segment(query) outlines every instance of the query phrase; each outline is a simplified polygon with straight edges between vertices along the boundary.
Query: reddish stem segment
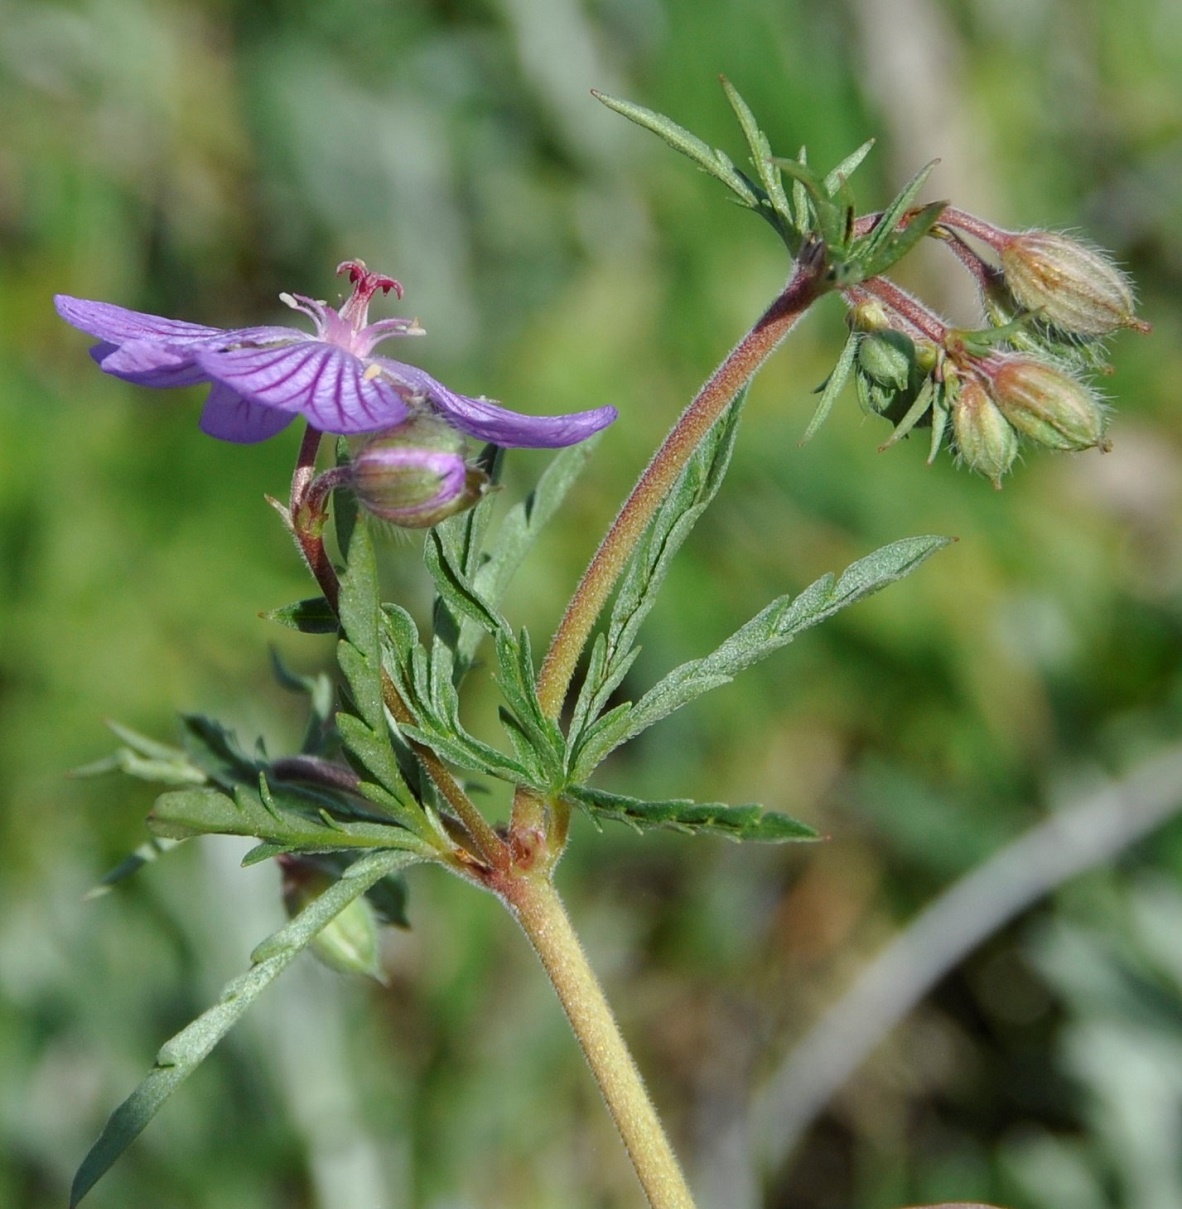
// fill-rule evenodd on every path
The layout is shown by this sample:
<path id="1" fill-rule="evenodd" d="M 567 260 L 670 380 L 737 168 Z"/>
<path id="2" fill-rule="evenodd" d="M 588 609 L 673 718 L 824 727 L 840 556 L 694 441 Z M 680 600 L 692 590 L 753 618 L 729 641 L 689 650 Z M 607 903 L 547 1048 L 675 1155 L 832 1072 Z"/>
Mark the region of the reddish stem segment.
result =
<path id="1" fill-rule="evenodd" d="M 305 561 L 334 613 L 338 612 L 339 600 L 339 580 L 325 549 L 322 533 L 328 515 L 324 508 L 325 492 L 313 498 L 311 490 L 315 473 L 315 463 L 322 435 L 321 431 L 309 425 L 305 430 L 292 480 L 289 523 Z"/>
<path id="2" fill-rule="evenodd" d="M 553 718 L 559 714 L 578 659 L 600 613 L 652 517 L 707 432 L 812 303 L 824 292 L 824 245 L 816 245 L 803 252 L 784 291 L 711 376 L 677 422 L 635 486 L 600 545 L 569 604 L 542 665 L 538 680 L 538 697 L 544 711 Z"/>

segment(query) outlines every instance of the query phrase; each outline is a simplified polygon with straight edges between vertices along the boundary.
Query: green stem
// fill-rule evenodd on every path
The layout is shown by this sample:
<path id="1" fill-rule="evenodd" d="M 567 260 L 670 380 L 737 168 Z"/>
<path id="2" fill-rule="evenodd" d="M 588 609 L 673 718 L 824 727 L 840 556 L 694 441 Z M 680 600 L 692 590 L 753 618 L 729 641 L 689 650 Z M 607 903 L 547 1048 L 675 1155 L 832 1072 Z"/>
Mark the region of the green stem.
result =
<path id="1" fill-rule="evenodd" d="M 538 697 L 544 711 L 555 719 L 559 714 L 578 660 L 600 613 L 652 517 L 706 433 L 814 301 L 824 292 L 825 245 L 815 243 L 802 252 L 786 288 L 713 374 L 676 423 L 635 486 L 600 545 L 567 608 L 538 674 Z"/>
<path id="2" fill-rule="evenodd" d="M 652 1209 L 694 1209 L 693 1198 L 635 1064 L 550 877 L 525 873 L 509 879 L 499 889 L 538 955 L 552 983 L 618 1129 Z"/>

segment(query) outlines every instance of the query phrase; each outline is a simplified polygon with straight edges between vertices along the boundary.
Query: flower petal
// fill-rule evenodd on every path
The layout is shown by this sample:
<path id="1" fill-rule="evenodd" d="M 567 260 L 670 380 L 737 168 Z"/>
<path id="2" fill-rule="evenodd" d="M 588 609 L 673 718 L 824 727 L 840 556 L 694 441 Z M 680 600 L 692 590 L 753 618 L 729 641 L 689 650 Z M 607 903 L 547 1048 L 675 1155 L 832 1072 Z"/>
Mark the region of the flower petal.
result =
<path id="1" fill-rule="evenodd" d="M 223 383 L 241 397 L 263 406 L 302 415 L 323 431 L 339 434 L 373 431 L 397 424 L 407 416 L 409 410 L 397 390 L 368 370 L 365 362 L 336 346 L 307 337 L 295 343 L 279 347 L 218 349 L 209 347 L 193 351 L 195 361 L 211 379 Z"/>
<path id="2" fill-rule="evenodd" d="M 410 393 L 411 400 L 423 399 L 455 427 L 473 437 L 507 447 L 556 448 L 574 444 L 586 439 L 614 421 L 619 413 L 611 406 L 558 416 L 530 416 L 508 410 L 487 399 L 464 396 L 450 390 L 421 369 L 386 358 L 374 357 L 372 361 L 380 365 L 391 380 L 405 387 Z"/>
<path id="3" fill-rule="evenodd" d="M 195 363 L 194 353 L 197 348 L 272 348 L 304 341 L 308 337 L 294 329 L 279 327 L 258 327 L 226 330 L 212 329 L 212 334 L 179 341 L 151 339 L 131 339 L 117 345 L 105 341 L 91 349 L 91 354 L 105 372 L 136 384 L 162 388 L 186 386 L 209 381 L 209 375 Z"/>
<path id="4" fill-rule="evenodd" d="M 117 345 L 105 341 L 91 348 L 91 354 L 103 371 L 135 384 L 162 388 L 187 386 L 209 381 L 208 376 L 194 363 L 191 353 L 183 348 L 161 344 L 155 341 L 136 339 Z"/>
<path id="5" fill-rule="evenodd" d="M 137 312 L 113 304 L 76 298 L 58 294 L 53 301 L 60 316 L 73 326 L 101 340 L 116 344 L 132 340 L 150 340 L 178 344 L 222 334 L 221 329 Z"/>
<path id="6" fill-rule="evenodd" d="M 290 424 L 294 417 L 292 413 L 262 406 L 238 395 L 222 383 L 215 383 L 207 399 L 199 424 L 202 431 L 216 438 L 241 444 L 257 443 L 274 435 Z"/>

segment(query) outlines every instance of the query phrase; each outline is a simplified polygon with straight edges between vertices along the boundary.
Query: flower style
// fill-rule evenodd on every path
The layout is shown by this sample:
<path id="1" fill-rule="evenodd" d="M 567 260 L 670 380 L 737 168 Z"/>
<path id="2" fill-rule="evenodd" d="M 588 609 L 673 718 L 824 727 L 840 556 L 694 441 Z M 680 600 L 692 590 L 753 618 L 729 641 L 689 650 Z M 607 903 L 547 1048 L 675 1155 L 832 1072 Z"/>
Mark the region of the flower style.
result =
<path id="1" fill-rule="evenodd" d="M 209 436 L 246 445 L 274 436 L 300 414 L 314 427 L 332 434 L 367 433 L 389 428 L 416 414 L 436 415 L 471 437 L 509 447 L 560 447 L 580 442 L 611 423 L 618 413 L 610 406 L 555 417 L 534 417 L 512 412 L 487 399 L 456 394 L 417 367 L 372 353 L 388 337 L 425 334 L 415 319 L 392 318 L 368 323 L 368 306 L 376 292 L 403 294 L 402 286 L 393 278 L 370 272 L 362 261 L 345 261 L 337 274 L 348 274 L 354 290 L 339 310 L 307 297 L 284 294 L 280 299 L 314 321 L 314 335 L 280 325 L 225 330 L 136 312 L 112 304 L 57 295 L 54 303 L 62 319 L 101 341 L 90 352 L 103 371 L 138 385 L 166 387 L 212 384 L 199 425 Z"/>

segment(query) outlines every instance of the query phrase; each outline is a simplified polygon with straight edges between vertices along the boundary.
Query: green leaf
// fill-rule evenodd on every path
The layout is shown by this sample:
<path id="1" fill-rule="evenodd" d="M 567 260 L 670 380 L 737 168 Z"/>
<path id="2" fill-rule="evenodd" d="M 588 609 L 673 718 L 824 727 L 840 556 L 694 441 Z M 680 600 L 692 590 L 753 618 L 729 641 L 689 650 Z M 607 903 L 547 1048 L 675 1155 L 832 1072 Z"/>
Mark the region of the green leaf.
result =
<path id="1" fill-rule="evenodd" d="M 869 259 L 879 254 L 894 234 L 937 164 L 939 160 L 931 160 L 911 178 L 884 212 L 872 231 L 858 245 L 859 254 Z"/>
<path id="2" fill-rule="evenodd" d="M 432 529 L 428 532 L 424 547 L 424 560 L 431 575 L 437 592 L 446 605 L 456 616 L 469 618 L 488 634 L 494 634 L 509 627 L 492 605 L 483 598 L 466 576 L 462 567 L 455 562 L 439 534 Z"/>
<path id="3" fill-rule="evenodd" d="M 844 182 L 835 195 L 828 189 L 827 178 L 823 178 L 802 161 L 773 156 L 772 163 L 787 173 L 802 190 L 808 204 L 802 208 L 812 211 L 812 222 L 805 222 L 806 229 L 814 228 L 828 247 L 835 252 L 843 249 L 847 241 L 849 217 L 852 212 L 852 199 Z M 794 189 L 798 213 L 801 208 L 801 198 Z"/>
<path id="4" fill-rule="evenodd" d="M 738 119 L 751 151 L 752 161 L 766 194 L 766 204 L 759 209 L 793 250 L 804 232 L 796 229 L 793 214 L 783 184 L 781 172 L 774 163 L 769 141 L 758 125 L 752 112 L 733 85 L 724 77 L 722 83 L 725 94 Z"/>
<path id="5" fill-rule="evenodd" d="M 666 828 L 686 833 L 719 835 L 736 841 L 781 842 L 817 839 L 817 833 L 813 828 L 785 814 L 765 811 L 759 804 L 734 806 L 718 803 L 698 803 L 685 799 L 646 801 L 579 785 L 568 788 L 563 796 L 582 808 L 597 822 L 604 819 L 627 823 L 639 830 Z"/>
<path id="6" fill-rule="evenodd" d="M 493 512 L 494 492 L 485 494 L 475 506 L 443 521 L 434 527 L 433 531 L 445 552 L 448 562 L 459 570 L 465 580 L 470 581 L 481 562 L 484 541 Z M 432 624 L 435 641 L 443 644 L 455 659 L 456 648 L 467 619 L 454 613 L 438 595 L 433 607 Z M 486 473 L 492 486 L 499 484 L 503 468 L 505 450 L 495 445 L 486 445 L 475 462 Z"/>
<path id="7" fill-rule="evenodd" d="M 825 383 L 816 409 L 799 443 L 802 446 L 810 440 L 828 416 L 835 401 L 847 384 L 854 367 L 860 336 L 858 332 L 851 332 L 848 337 L 836 364 Z"/>
<path id="8" fill-rule="evenodd" d="M 377 733 L 363 720 L 341 710 L 336 716 L 336 725 L 344 746 L 360 765 L 393 795 L 394 799 L 401 803 L 404 795 L 409 797 L 409 791 L 392 748 L 387 727 L 383 727 L 383 733 Z M 418 813 L 417 807 L 411 807 L 411 813 Z M 407 812 L 404 803 L 401 812 Z"/>
<path id="9" fill-rule="evenodd" d="M 852 257 L 842 279 L 842 284 L 852 284 L 887 272 L 937 226 L 948 204 L 945 200 L 927 204 L 914 214 L 904 228 L 894 232 L 875 255 L 867 257 L 858 252 Z"/>
<path id="10" fill-rule="evenodd" d="M 497 680 L 506 704 L 501 716 L 519 759 L 533 774 L 529 783 L 542 790 L 551 790 L 564 782 L 566 740 L 556 722 L 545 714 L 537 697 L 536 674 L 528 632 L 523 631 L 515 642 L 510 634 L 498 634 L 495 645 L 499 672 Z"/>
<path id="11" fill-rule="evenodd" d="M 747 392 L 745 386 L 704 438 L 653 517 L 638 544 L 613 603 L 606 635 L 594 644 L 588 668 L 571 717 L 569 747 L 573 753 L 578 751 L 584 731 L 606 707 L 610 696 L 622 682 L 638 653 L 635 643 L 639 629 L 652 608 L 675 555 L 718 492 L 729 465 Z"/>
<path id="12" fill-rule="evenodd" d="M 233 797 L 214 789 L 177 790 L 159 796 L 147 821 L 154 835 L 175 840 L 206 834 L 227 834 L 253 837 L 287 851 L 333 851 L 362 848 L 385 848 L 412 851 L 426 857 L 432 850 L 407 828 L 380 821 L 359 821 L 336 819 L 323 807 L 318 809 L 315 797 L 288 787 L 270 786 L 263 779 L 257 792 L 238 785 Z"/>
<path id="13" fill-rule="evenodd" d="M 858 168 L 875 144 L 876 139 L 869 139 L 832 169 L 824 179 L 823 185 L 826 192 L 830 197 L 836 196 L 845 189 L 847 183 L 854 171 Z"/>
<path id="14" fill-rule="evenodd" d="M 308 634 L 329 634 L 336 633 L 339 627 L 338 620 L 325 598 L 317 597 L 298 601 L 260 614 L 262 619 L 276 622 L 286 627 Z"/>
<path id="15" fill-rule="evenodd" d="M 157 1055 L 155 1067 L 128 1099 L 116 1109 L 78 1170 L 71 1189 L 70 1205 L 73 1209 L 135 1139 L 177 1087 L 192 1073 L 268 985 L 342 910 L 379 881 L 419 859 L 409 852 L 380 852 L 369 855 L 348 868 L 343 877 L 255 950 L 252 968 L 226 985 L 217 1003 L 163 1045 Z"/>
<path id="16" fill-rule="evenodd" d="M 524 766 L 467 733 L 459 721 L 459 696 L 445 660 L 430 657 L 419 642 L 413 618 L 398 606 L 388 604 L 385 609 L 389 642 L 386 667 L 416 722 L 412 725 L 400 725 L 399 730 L 405 737 L 428 747 L 443 759 L 461 768 L 490 775 L 514 784 L 531 784 L 536 780 Z"/>
<path id="17" fill-rule="evenodd" d="M 347 560 L 351 549 L 353 535 L 357 528 L 358 508 L 356 497 L 352 491 L 339 490 L 333 493 L 333 520 L 338 546 L 342 556 Z M 337 439 L 335 452 L 337 466 L 346 466 L 352 461 L 348 438 L 342 436 Z"/>
<path id="18" fill-rule="evenodd" d="M 209 780 L 225 788 L 230 788 L 243 782 L 254 783 L 265 766 L 264 760 L 247 755 L 240 746 L 234 733 L 215 720 L 199 714 L 183 714 L 181 718 L 181 740 L 192 764 L 203 772 Z"/>
<path id="19" fill-rule="evenodd" d="M 698 166 L 730 188 L 744 205 L 751 208 L 759 208 L 759 199 L 749 180 L 736 170 L 732 162 L 721 152 L 716 150 L 667 117 L 637 104 L 613 98 L 593 90 L 591 94 L 609 108 L 657 135 L 671 147 L 693 160 Z"/>
<path id="20" fill-rule="evenodd" d="M 340 582 L 340 623 L 344 638 L 338 649 L 338 658 L 361 717 L 376 731 L 385 723 L 380 681 L 379 626 L 379 599 L 376 566 L 372 544 L 367 529 L 362 525 L 352 539 L 347 569 Z"/>
<path id="21" fill-rule="evenodd" d="M 346 709 L 337 714 L 337 728 L 347 751 L 368 771 L 399 806 L 391 811 L 408 828 L 430 840 L 435 830 L 410 788 L 402 769 L 387 719 L 382 684 L 382 640 L 389 628 L 389 619 L 379 603 L 377 576 L 372 543 L 363 525 L 353 535 L 347 567 L 340 586 L 340 618 L 344 638 L 338 645 L 338 663 L 348 684 L 356 716 Z"/>
<path id="22" fill-rule="evenodd" d="M 332 680 L 324 673 L 309 675 L 298 674 L 287 668 L 277 650 L 272 648 L 270 652 L 273 672 L 282 686 L 294 692 L 305 694 L 309 699 L 310 711 L 304 737 L 300 749 L 302 754 L 317 756 L 327 756 L 335 753 L 337 745 L 333 734 L 336 694 Z"/>
<path id="23" fill-rule="evenodd" d="M 784 595 L 771 603 L 708 656 L 685 663 L 667 675 L 627 711 L 617 711 L 611 724 L 593 727 L 584 738 L 571 770 L 571 779 L 582 783 L 612 750 L 707 691 L 728 683 L 738 672 L 780 649 L 803 631 L 908 574 L 952 539 L 931 536 L 906 539 L 892 543 L 854 563 L 837 579 L 827 574 L 794 598 Z"/>
<path id="24" fill-rule="evenodd" d="M 155 745 L 158 750 L 171 753 L 165 756 L 146 757 L 132 747 L 121 747 L 109 756 L 72 770 L 69 775 L 76 778 L 84 778 L 118 772 L 152 783 L 181 786 L 204 784 L 208 778 L 202 770 L 196 767 L 184 750 Z"/>
<path id="25" fill-rule="evenodd" d="M 177 846 L 181 841 L 162 838 L 150 837 L 104 876 L 85 896 L 87 900 L 100 897 L 110 892 L 117 884 L 131 876 L 146 865 L 152 863 Z"/>
<path id="26" fill-rule="evenodd" d="M 467 568 L 475 593 L 492 607 L 498 607 L 512 579 L 545 526 L 557 512 L 571 488 L 583 471 L 601 438 L 601 433 L 592 438 L 561 450 L 552 459 L 527 497 L 509 509 L 499 526 L 495 538 L 488 551 L 477 562 L 475 569 Z M 454 680 L 457 685 L 470 666 L 486 630 L 472 622 L 464 621 L 455 650 Z"/>

